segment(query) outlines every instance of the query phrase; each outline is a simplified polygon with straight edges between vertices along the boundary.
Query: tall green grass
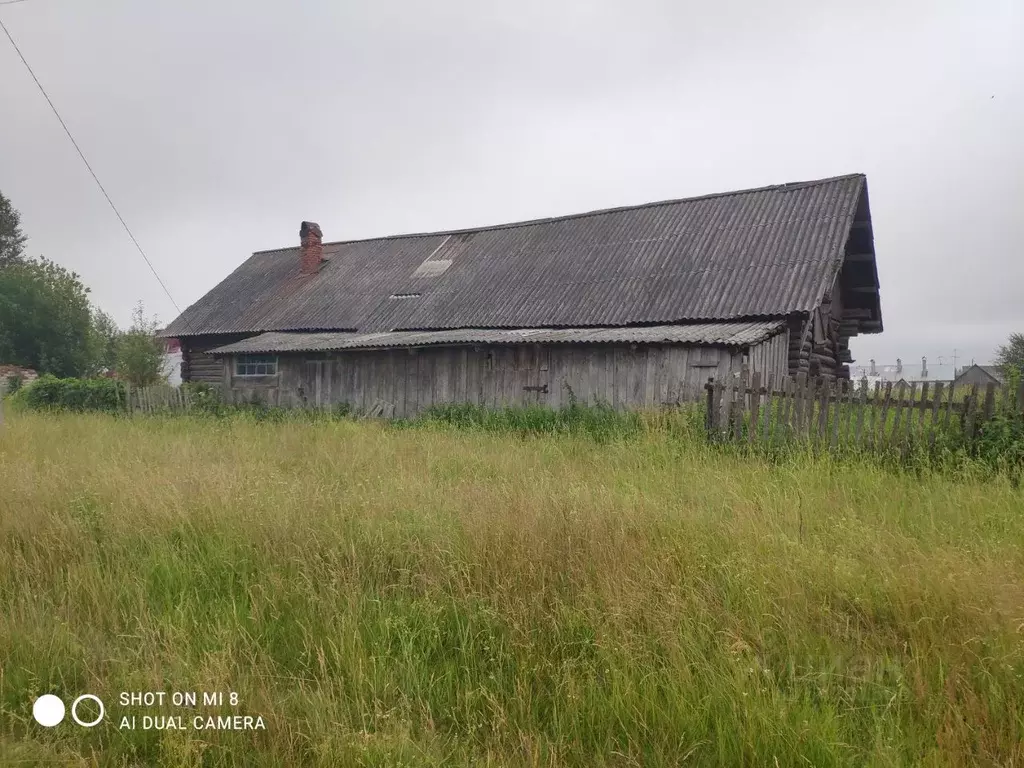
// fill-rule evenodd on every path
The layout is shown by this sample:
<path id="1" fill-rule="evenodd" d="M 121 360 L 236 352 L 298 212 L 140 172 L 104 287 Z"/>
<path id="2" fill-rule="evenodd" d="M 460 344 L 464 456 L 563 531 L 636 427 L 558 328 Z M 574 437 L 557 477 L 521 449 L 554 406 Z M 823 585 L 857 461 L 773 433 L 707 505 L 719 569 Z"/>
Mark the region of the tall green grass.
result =
<path id="1" fill-rule="evenodd" d="M 639 766 L 710 765 L 1011 765 L 1024 759 L 1024 494 L 999 477 L 980 483 L 924 472 L 913 478 L 864 461 L 792 456 L 769 462 L 682 439 L 650 416 L 643 431 L 594 440 L 588 432 L 452 429 L 445 421 L 414 430 L 348 420 L 272 423 L 244 419 L 138 418 L 11 413 L 0 443 L 0 761 L 70 765 L 408 765 Z M 143 708 L 117 706 L 119 691 L 236 691 L 239 713 L 264 716 L 267 731 L 119 731 L 119 717 L 144 714 Z M 97 693 L 108 705 L 107 721 L 92 730 L 65 723 L 49 731 L 30 721 L 31 700 L 43 693 Z"/>

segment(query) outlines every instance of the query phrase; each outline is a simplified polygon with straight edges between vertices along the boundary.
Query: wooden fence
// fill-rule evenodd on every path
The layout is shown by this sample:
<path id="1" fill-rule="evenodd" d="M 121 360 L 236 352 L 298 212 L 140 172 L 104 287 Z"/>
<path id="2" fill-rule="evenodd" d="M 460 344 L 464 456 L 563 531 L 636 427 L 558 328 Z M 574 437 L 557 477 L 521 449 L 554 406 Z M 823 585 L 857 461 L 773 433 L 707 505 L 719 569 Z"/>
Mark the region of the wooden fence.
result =
<path id="1" fill-rule="evenodd" d="M 146 387 L 134 387 L 124 382 L 124 399 L 123 407 L 129 414 L 140 413 L 177 413 L 190 411 L 192 407 L 192 396 L 186 388 L 167 385 L 158 385 Z"/>
<path id="2" fill-rule="evenodd" d="M 729 380 L 710 379 L 706 385 L 708 433 L 712 440 L 768 445 L 801 442 L 822 448 L 845 446 L 881 447 L 904 446 L 925 441 L 933 446 L 938 435 L 957 434 L 970 440 L 980 425 L 998 411 L 1020 413 L 1024 408 L 1024 381 L 1016 389 L 991 383 L 981 389 L 976 385 L 958 387 L 949 382 L 875 383 L 873 390 L 863 383 L 831 378 L 769 377 L 744 372 Z"/>

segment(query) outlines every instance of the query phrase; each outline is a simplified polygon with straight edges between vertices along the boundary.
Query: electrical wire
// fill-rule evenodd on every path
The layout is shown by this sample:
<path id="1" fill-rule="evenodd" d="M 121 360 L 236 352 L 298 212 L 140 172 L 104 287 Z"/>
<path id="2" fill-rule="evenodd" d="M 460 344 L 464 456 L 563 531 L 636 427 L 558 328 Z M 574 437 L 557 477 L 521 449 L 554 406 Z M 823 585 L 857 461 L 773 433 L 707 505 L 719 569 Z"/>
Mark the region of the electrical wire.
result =
<path id="1" fill-rule="evenodd" d="M 117 217 L 124 229 L 179 315 L 181 310 L 119 211 L 104 187 L 48 94 L 4 23 L 0 19 L 0 25 L 8 39 L 38 88 L 46 100 L 93 179 Z M 1 4 L 11 4 L 25 0 L 6 0 Z"/>

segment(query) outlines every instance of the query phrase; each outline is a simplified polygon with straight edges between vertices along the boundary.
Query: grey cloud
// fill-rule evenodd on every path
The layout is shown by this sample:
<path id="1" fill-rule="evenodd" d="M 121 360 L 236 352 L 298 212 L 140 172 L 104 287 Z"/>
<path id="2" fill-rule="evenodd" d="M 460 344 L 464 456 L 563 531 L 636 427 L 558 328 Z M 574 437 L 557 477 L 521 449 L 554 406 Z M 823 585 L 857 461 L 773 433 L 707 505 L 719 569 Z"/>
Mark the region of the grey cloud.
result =
<path id="1" fill-rule="evenodd" d="M 869 174 L 887 332 L 854 341 L 855 356 L 886 361 L 951 355 L 953 345 L 983 359 L 1011 330 L 1024 328 L 1021 204 L 1024 200 L 1024 51 L 1024 16 L 1014 3 L 924 2 L 660 2 L 378 3 L 136 2 L 129 0 L 32 0 L 0 11 L 181 307 L 196 299 L 256 249 L 292 244 L 300 219 L 319 220 L 328 240 L 478 225 L 858 171 Z M 175 313 L 95 188 L 8 45 L 0 45 L 0 100 L 15 106 L 0 124 L 0 187 L 22 209 L 32 248 L 76 268 L 93 287 L 96 300 L 124 323 L 137 297 L 168 321 Z"/>

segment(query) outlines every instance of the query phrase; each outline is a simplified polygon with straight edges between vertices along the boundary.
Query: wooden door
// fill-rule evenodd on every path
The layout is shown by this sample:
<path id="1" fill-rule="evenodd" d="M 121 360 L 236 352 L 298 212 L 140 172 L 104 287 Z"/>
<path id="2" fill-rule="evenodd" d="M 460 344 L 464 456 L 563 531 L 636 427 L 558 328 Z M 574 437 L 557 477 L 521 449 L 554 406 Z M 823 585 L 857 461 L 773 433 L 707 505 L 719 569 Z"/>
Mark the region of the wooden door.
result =
<path id="1" fill-rule="evenodd" d="M 325 361 L 321 360 L 305 360 L 301 388 L 302 386 L 302 395 L 303 407 L 320 408 L 324 406 L 323 377 L 323 370 Z"/>

